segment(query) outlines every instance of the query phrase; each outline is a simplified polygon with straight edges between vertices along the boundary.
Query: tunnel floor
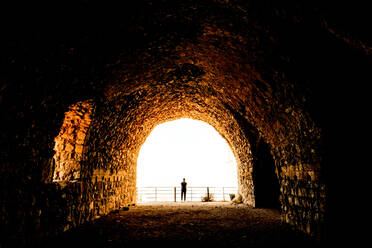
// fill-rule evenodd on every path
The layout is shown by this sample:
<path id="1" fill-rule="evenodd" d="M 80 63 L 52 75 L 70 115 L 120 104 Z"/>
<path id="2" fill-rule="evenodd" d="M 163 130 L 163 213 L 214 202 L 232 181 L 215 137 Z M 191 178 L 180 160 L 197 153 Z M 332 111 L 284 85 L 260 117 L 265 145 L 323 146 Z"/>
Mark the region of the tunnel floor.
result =
<path id="1" fill-rule="evenodd" d="M 162 246 L 193 247 L 205 247 L 205 245 L 217 247 L 264 247 L 271 245 L 282 247 L 318 247 L 318 243 L 299 232 L 292 229 L 287 225 L 281 222 L 281 217 L 278 210 L 270 209 L 259 209 L 240 204 L 236 205 L 228 202 L 217 202 L 203 203 L 188 202 L 184 203 L 167 203 L 139 204 L 128 209 L 115 211 L 90 223 L 68 231 L 61 235 L 43 242 L 39 247 L 124 247 L 128 245 L 157 245 Z"/>

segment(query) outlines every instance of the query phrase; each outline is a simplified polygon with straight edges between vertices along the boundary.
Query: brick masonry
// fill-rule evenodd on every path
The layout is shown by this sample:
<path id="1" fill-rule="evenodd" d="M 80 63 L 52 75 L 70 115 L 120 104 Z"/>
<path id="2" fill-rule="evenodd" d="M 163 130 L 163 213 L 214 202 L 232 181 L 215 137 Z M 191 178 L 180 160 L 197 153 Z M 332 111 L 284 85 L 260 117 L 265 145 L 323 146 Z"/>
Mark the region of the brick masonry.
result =
<path id="1" fill-rule="evenodd" d="M 59 134 L 55 139 L 55 145 L 54 149 L 55 153 L 54 158 L 54 168 L 53 181 L 80 179 L 80 173 L 83 150 L 86 134 L 90 125 L 93 111 L 93 105 L 92 101 L 87 101 L 85 102 L 80 102 L 70 107 L 68 112 L 65 113 L 65 118 Z"/>

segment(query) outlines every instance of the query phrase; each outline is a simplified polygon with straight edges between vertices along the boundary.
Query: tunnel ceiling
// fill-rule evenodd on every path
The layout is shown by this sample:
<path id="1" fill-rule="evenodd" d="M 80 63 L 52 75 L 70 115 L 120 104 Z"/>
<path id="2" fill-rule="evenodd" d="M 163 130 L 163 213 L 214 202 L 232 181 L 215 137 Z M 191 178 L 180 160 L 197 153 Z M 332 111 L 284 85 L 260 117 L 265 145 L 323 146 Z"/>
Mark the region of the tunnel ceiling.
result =
<path id="1" fill-rule="evenodd" d="M 95 99 L 99 106 L 108 106 L 110 101 L 115 105 L 109 112 L 118 113 L 119 104 L 139 106 L 158 123 L 166 119 L 160 115 L 156 118 L 156 108 L 174 108 L 181 96 L 187 98 L 195 111 L 216 116 L 218 112 L 232 112 L 241 127 L 248 123 L 274 147 L 286 147 L 287 152 L 292 153 L 301 142 L 319 143 L 319 128 L 328 128 L 327 111 L 332 111 L 334 98 L 343 97 L 338 94 L 330 94 L 337 82 L 348 80 L 349 75 L 335 76 L 335 72 L 349 70 L 350 74 L 363 76 L 363 67 L 351 66 L 348 57 L 334 59 L 340 49 L 351 49 L 349 54 L 355 53 L 356 58 L 366 60 L 363 56 L 370 53 L 369 41 L 363 30 L 363 14 L 356 18 L 346 17 L 341 14 L 344 10 L 361 11 L 359 7 L 339 5 L 335 8 L 326 4 L 284 4 L 231 1 L 186 1 L 179 3 L 168 1 L 141 1 L 123 6 L 115 5 L 102 6 L 88 1 L 81 1 L 72 5 L 70 1 L 60 7 L 61 15 L 54 9 L 40 13 L 38 4 L 30 6 L 28 13 L 8 11 L 14 21 L 4 28 L 5 44 L 2 48 L 3 68 L 2 107 L 6 117 L 3 128 L 26 125 L 13 141 L 4 145 L 4 156 L 12 156 L 15 146 L 24 151 L 26 157 L 49 157 L 53 150 L 53 139 L 57 136 L 67 107 L 81 100 Z M 38 138 L 39 134 L 45 138 L 38 151 L 32 151 L 21 145 Z M 298 133 L 289 140 L 283 142 L 283 134 L 289 132 Z M 307 151 L 302 154 L 305 160 L 317 159 Z M 337 84 L 338 93 L 343 90 L 343 84 Z M 34 135 L 27 133 L 27 128 L 33 127 Z M 13 95 L 19 95 L 23 101 L 17 101 Z M 68 19 L 63 13 L 69 13 Z"/>
<path id="2" fill-rule="evenodd" d="M 267 80 L 255 69 L 256 56 L 253 51 L 248 52 L 245 47 L 248 39 L 256 40 L 257 36 L 253 38 L 249 36 L 244 38 L 225 29 L 204 24 L 204 28 L 199 31 L 200 38 L 195 41 L 185 41 L 176 46 L 166 43 L 156 47 L 156 56 L 151 56 L 147 53 L 137 54 L 137 59 L 129 64 L 119 60 L 115 67 L 113 75 L 105 88 L 105 92 L 102 101 L 102 126 L 94 125 L 102 135 L 98 140 L 103 144 L 109 144 L 116 143 L 115 147 L 120 147 L 120 141 L 138 143 L 126 148 L 135 149 L 137 154 L 142 142 L 154 126 L 164 121 L 181 117 L 191 117 L 203 120 L 215 126 L 220 133 L 228 140 L 234 149 L 240 145 L 232 144 L 233 136 L 244 137 L 249 134 L 238 135 L 249 129 L 253 134 L 262 136 L 274 147 L 282 146 L 281 157 L 285 156 L 284 147 L 289 146 L 289 153 L 297 148 L 291 146 L 295 144 L 302 147 L 300 139 L 317 144 L 319 137 L 318 131 L 306 114 L 300 109 L 302 100 L 295 96 L 293 86 L 285 78 L 273 80 L 271 78 Z M 315 164 L 309 151 L 302 151 L 309 164 Z M 288 141 L 288 133 L 293 133 L 293 137 Z M 114 139 L 108 142 L 110 136 Z"/>
<path id="3" fill-rule="evenodd" d="M 97 134 L 95 142 L 89 142 L 97 147 L 109 146 L 119 148 L 114 151 L 133 149 L 132 153 L 136 156 L 142 143 L 153 127 L 164 121 L 182 117 L 189 117 L 203 120 L 214 126 L 229 142 L 236 154 L 244 154 L 249 157 L 244 151 L 250 139 L 264 138 L 273 148 L 273 152 L 285 162 L 294 166 L 301 162 L 305 166 L 319 166 L 319 156 L 314 149 L 320 142 L 320 131 L 303 108 L 308 100 L 302 88 L 298 87 L 273 64 L 290 59 L 274 50 L 277 41 L 272 31 L 248 20 L 244 13 L 227 5 L 217 4 L 210 8 L 201 4 L 187 6 L 181 5 L 181 9 L 169 7 L 170 14 L 164 15 L 163 8 L 160 13 L 155 12 L 151 25 L 156 25 L 162 36 L 157 33 L 153 35 L 145 48 L 124 52 L 108 67 L 113 74 L 104 80 L 103 89 L 104 93 L 100 98 L 97 120 L 93 131 Z M 146 37 L 149 31 L 145 26 L 136 27 Z M 195 7 L 199 7 L 201 15 L 197 16 L 192 12 Z M 216 16 L 210 15 L 211 11 L 223 10 Z M 181 19 L 178 11 L 182 11 Z M 111 157 L 111 151 L 106 156 Z"/>

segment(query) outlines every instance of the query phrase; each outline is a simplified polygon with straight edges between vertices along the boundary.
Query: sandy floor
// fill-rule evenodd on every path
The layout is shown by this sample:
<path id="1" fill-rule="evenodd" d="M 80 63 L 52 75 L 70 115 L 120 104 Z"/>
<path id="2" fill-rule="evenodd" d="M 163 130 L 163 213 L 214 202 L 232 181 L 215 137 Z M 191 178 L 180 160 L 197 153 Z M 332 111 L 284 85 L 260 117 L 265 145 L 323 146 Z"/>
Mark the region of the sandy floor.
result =
<path id="1" fill-rule="evenodd" d="M 315 247 L 316 243 L 300 233 L 292 230 L 289 226 L 282 223 L 279 211 L 267 209 L 256 209 L 243 205 L 234 205 L 228 202 L 219 202 L 205 203 L 188 202 L 184 203 L 167 203 L 139 204 L 127 210 L 116 211 L 95 221 L 68 232 L 43 244 L 44 247 L 123 247 L 134 244 L 155 246 L 174 245 L 181 247 L 203 247 L 212 245 L 219 247 L 265 247 L 271 245 L 278 247 Z"/>

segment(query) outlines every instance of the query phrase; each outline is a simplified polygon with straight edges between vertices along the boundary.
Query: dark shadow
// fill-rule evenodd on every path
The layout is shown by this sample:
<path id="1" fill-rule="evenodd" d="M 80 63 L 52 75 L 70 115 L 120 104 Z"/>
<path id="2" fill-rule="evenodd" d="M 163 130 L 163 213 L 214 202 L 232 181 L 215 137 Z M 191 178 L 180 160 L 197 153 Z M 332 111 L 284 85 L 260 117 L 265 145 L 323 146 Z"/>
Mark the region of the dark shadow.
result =
<path id="1" fill-rule="evenodd" d="M 271 208 L 280 209 L 281 205 L 279 199 L 280 191 L 280 187 L 277 176 L 275 172 L 275 164 L 268 145 L 261 139 L 258 142 L 256 149 L 255 159 L 253 167 L 253 177 L 255 190 L 255 200 L 257 208 Z"/>

